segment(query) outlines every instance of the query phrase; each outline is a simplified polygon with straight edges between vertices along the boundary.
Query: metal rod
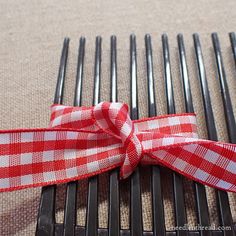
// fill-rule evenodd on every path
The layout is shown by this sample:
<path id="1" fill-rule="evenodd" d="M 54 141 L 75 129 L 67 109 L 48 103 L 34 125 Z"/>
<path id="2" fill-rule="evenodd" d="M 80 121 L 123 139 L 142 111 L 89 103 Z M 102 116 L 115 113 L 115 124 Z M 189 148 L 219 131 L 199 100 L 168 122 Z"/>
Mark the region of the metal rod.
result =
<path id="1" fill-rule="evenodd" d="M 180 69 L 181 76 L 182 82 L 184 89 L 183 89 L 186 102 L 186 104 L 193 104 L 192 99 L 190 84 L 189 80 L 187 64 L 186 55 L 185 49 L 183 36 L 182 34 L 178 34 L 177 38 L 178 44 L 179 53 Z M 188 106 L 186 106 L 186 111 L 189 112 L 191 112 L 188 110 Z"/>
<path id="2" fill-rule="evenodd" d="M 116 236 L 120 235 L 120 211 L 119 190 L 119 169 L 115 169 L 110 172 L 109 183 L 109 219 L 108 230 L 109 236 Z M 111 91 L 111 102 L 117 102 L 117 61 L 116 36 L 112 36 L 111 39 L 111 54 L 110 71 Z"/>
<path id="3" fill-rule="evenodd" d="M 63 235 L 66 236 L 71 236 L 75 235 L 75 230 L 77 214 L 77 181 L 72 181 L 74 182 L 70 182 L 67 184 L 66 197 L 65 205 L 64 222 L 64 230 Z M 74 106 L 80 106 L 81 104 L 82 92 L 82 84 L 83 70 L 84 56 L 85 38 L 81 37 L 80 40 L 79 52 L 78 57 L 77 69 L 76 82 L 75 91 L 74 102 Z"/>
<path id="4" fill-rule="evenodd" d="M 37 236 L 41 236 L 54 235 L 55 215 L 55 204 L 56 186 L 54 185 L 52 186 L 47 186 L 42 188 L 42 192 L 41 196 L 38 216 L 37 223 L 37 227 L 36 234 Z M 64 85 L 66 70 L 67 61 L 69 46 L 69 38 L 65 38 L 64 41 L 61 56 L 60 62 L 57 82 L 55 94 L 54 99 L 54 104 L 61 104 L 63 99 L 63 93 Z"/>
<path id="5" fill-rule="evenodd" d="M 222 58 L 218 36 L 216 33 L 212 33 L 212 38 L 216 60 L 218 70 L 219 78 L 221 82 L 220 84 L 223 101 L 225 98 L 224 105 L 226 118 L 228 125 L 228 132 L 229 136 L 233 135 L 235 136 L 235 133 L 229 132 L 229 130 L 235 131 L 235 125 L 234 116 L 232 108 L 231 101 L 228 89 L 225 72 L 224 71 L 223 59 Z M 233 229 L 233 222 L 229 203 L 228 196 L 227 192 L 222 191 L 218 190 L 217 192 L 216 190 L 217 195 L 220 224 L 224 226 L 229 226 Z M 217 134 L 214 119 L 212 119 L 207 121 L 207 125 L 209 122 L 210 129 L 208 129 L 209 138 L 213 140 L 217 140 Z M 223 230 L 225 236 L 235 235 L 234 234 L 233 230 Z M 213 118 L 213 112 L 211 106 L 211 105 L 206 106 L 204 107 L 208 108 L 205 112 L 211 113 Z M 233 141 L 235 137 L 231 137 L 229 138 Z M 208 93 L 208 89 L 206 89 Z"/>
<path id="6" fill-rule="evenodd" d="M 225 70 L 224 68 L 223 59 L 221 53 L 220 45 L 217 33 L 213 33 L 212 36 L 212 40 L 214 48 L 215 56 L 220 84 L 221 91 L 224 108 L 225 111 L 226 121 L 229 137 L 231 143 L 236 143 L 236 127 L 231 100 L 229 92 L 227 83 Z"/>
<path id="7" fill-rule="evenodd" d="M 111 102 L 117 102 L 118 98 L 117 85 L 117 40 L 115 35 L 111 36 L 111 51 L 110 72 L 111 90 L 111 94 L 110 98 Z"/>
<path id="8" fill-rule="evenodd" d="M 81 106 L 82 104 L 82 95 L 83 79 L 83 75 L 84 61 L 85 49 L 85 45 L 86 39 L 83 37 L 81 37 L 80 40 L 79 50 L 78 57 L 77 67 L 76 82 L 75 89 L 74 102 L 74 106 Z"/>
<path id="9" fill-rule="evenodd" d="M 137 61 L 136 42 L 136 37 L 133 33 L 130 37 L 130 68 L 131 86 L 131 106 L 132 110 L 131 117 L 133 119 L 137 119 L 139 115 L 138 114 L 138 95 L 137 90 L 138 92 L 137 83 Z"/>
<path id="10" fill-rule="evenodd" d="M 236 37 L 235 32 L 231 32 L 230 34 L 229 32 L 229 35 L 231 43 L 232 51 L 235 64 L 236 67 Z"/>
<path id="11" fill-rule="evenodd" d="M 200 225 L 205 226 L 209 226 L 210 223 L 209 218 L 208 206 L 207 201 L 205 188 L 202 184 L 195 183 L 196 200 L 197 208 L 198 220 Z M 194 45 L 199 75 L 199 78 L 202 86 L 203 83 L 205 88 L 207 86 L 206 74 L 205 70 L 201 48 L 198 34 L 194 34 L 193 37 L 194 41 Z M 189 103 L 190 106 L 187 112 L 193 112 L 193 106 L 190 102 L 188 103 L 186 101 L 186 106 L 187 108 Z M 205 231 L 200 231 L 201 235 L 209 235 L 212 233 Z M 205 90 L 203 92 L 206 97 L 207 101 L 209 99 Z M 188 94 L 190 91 L 189 89 Z"/>
<path id="12" fill-rule="evenodd" d="M 88 194 L 87 218 L 86 223 L 86 236 L 92 236 L 90 235 L 96 236 L 98 233 L 98 176 L 94 176 L 89 179 Z M 94 80 L 93 102 L 93 105 L 99 104 L 100 100 L 100 90 L 101 70 L 101 45 L 102 39 L 99 35 L 96 38 L 96 46 L 95 59 Z"/>
<path id="13" fill-rule="evenodd" d="M 164 75 L 166 90 L 167 102 L 167 106 L 168 114 L 174 114 L 175 112 L 175 107 L 174 96 L 172 79 L 169 50 L 168 39 L 168 38 L 166 34 L 165 33 L 162 37 L 163 56 L 164 64 Z M 182 177 L 178 174 L 174 172 L 173 171 L 172 177 L 173 175 L 173 188 L 174 198 L 175 216 L 176 226 L 180 227 L 185 225 L 187 222 L 186 215 L 186 211 L 184 201 L 184 190 L 182 181 Z M 185 75 L 185 77 L 188 76 L 187 72 L 187 68 L 185 63 L 185 54 L 183 44 L 179 47 L 180 57 L 181 71 L 181 75 Z M 177 230 L 177 235 L 187 235 L 187 231 Z M 184 70 L 181 69 L 186 69 Z"/>
<path id="14" fill-rule="evenodd" d="M 142 209 L 141 197 L 140 180 L 140 171 L 138 166 L 130 178 L 131 182 L 131 232 L 131 236 L 139 236 L 143 235 Z M 138 113 L 138 95 L 137 90 L 138 92 L 137 79 L 137 65 L 136 44 L 136 39 L 135 35 L 132 34 L 130 37 L 130 65 L 131 87 L 131 119 L 138 119 L 139 114 Z"/>
<path id="15" fill-rule="evenodd" d="M 151 175 L 152 185 L 151 191 L 152 193 L 152 200 L 153 222 L 153 234 L 154 236 L 158 235 L 162 235 L 164 236 L 166 234 L 165 227 L 164 211 L 163 200 L 161 185 L 161 168 L 158 166 L 152 166 L 152 171 Z M 147 71 L 148 93 L 148 103 L 149 117 L 155 116 L 157 115 L 156 108 L 154 85 L 153 61 L 152 54 L 151 35 L 145 35 L 146 58 L 147 67 Z"/>
<path id="16" fill-rule="evenodd" d="M 164 75 L 165 85 L 167 100 L 167 106 L 168 114 L 172 114 L 175 113 L 174 95 L 173 91 L 172 76 L 171 71 L 170 60 L 169 49 L 168 38 L 166 34 L 163 34 L 162 37 L 163 58 L 164 64 Z"/>

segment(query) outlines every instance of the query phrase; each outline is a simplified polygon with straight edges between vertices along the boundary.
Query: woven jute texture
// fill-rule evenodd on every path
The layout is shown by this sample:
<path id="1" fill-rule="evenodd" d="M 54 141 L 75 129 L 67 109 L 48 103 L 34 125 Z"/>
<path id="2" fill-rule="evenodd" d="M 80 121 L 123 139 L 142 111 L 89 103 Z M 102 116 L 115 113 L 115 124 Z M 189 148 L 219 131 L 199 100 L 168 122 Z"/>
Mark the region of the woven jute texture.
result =
<path id="1" fill-rule="evenodd" d="M 183 94 L 181 86 L 176 35 L 180 32 L 184 34 L 188 66 L 195 111 L 197 116 L 200 137 L 207 138 L 203 108 L 195 60 L 192 37 L 192 33 L 196 32 L 200 34 L 211 98 L 219 140 L 228 141 L 226 126 L 210 34 L 213 30 L 219 33 L 230 92 L 234 109 L 236 109 L 236 72 L 227 33 L 235 29 L 236 13 L 235 8 L 236 4 L 234 0 L 223 1 L 217 0 L 185 0 L 173 1 L 169 0 L 133 1 L 129 0 L 123 1 L 83 1 L 79 0 L 67 1 L 5 0 L 0 0 L 0 95 L 1 118 L 0 123 L 0 129 L 32 127 L 44 127 L 48 125 L 49 117 L 49 107 L 52 103 L 56 81 L 62 43 L 64 36 L 69 36 L 71 40 L 66 80 L 65 97 L 65 104 L 72 105 L 75 81 L 77 54 L 79 38 L 82 35 L 86 36 L 86 47 L 83 94 L 83 105 L 91 105 L 92 99 L 94 52 L 94 41 L 96 34 L 103 37 L 101 100 L 109 100 L 110 87 L 109 76 L 110 45 L 109 38 L 111 34 L 116 34 L 118 42 L 118 97 L 120 101 L 129 103 L 130 99 L 129 66 L 129 33 L 135 33 L 137 37 L 139 101 L 140 117 L 147 116 L 147 91 L 144 34 L 149 32 L 152 36 L 156 98 L 158 114 L 166 114 L 166 105 L 163 76 L 163 69 L 161 41 L 161 33 L 166 32 L 169 38 L 176 108 L 177 112 L 184 112 Z M 13 192 L 0 194 L 0 235 L 34 235 L 41 188 L 35 188 Z M 142 170 L 142 195 L 144 230 L 152 230 L 149 166 Z M 99 227 L 106 227 L 108 220 L 108 174 L 99 176 Z M 170 229 L 174 224 L 174 214 L 170 173 L 163 173 L 163 186 L 166 226 Z M 121 222 L 122 228 L 129 228 L 129 180 L 121 182 Z M 87 186 L 87 180 L 79 182 L 78 195 L 78 224 L 85 225 Z M 196 224 L 195 205 L 193 195 L 192 182 L 185 180 L 185 197 L 187 209 L 188 221 L 190 225 Z M 215 190 L 207 188 L 208 203 L 212 223 L 218 224 L 215 196 Z M 56 221 L 63 222 L 63 214 L 65 185 L 57 188 L 57 206 Z M 234 222 L 236 220 L 236 194 L 229 194 Z"/>

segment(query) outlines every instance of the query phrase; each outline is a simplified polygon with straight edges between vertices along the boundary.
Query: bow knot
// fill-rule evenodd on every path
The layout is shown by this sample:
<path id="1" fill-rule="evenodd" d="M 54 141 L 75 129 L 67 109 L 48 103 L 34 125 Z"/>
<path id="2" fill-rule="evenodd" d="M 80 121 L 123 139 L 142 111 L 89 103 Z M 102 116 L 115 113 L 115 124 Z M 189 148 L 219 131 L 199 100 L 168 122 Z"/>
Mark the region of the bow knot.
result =
<path id="1" fill-rule="evenodd" d="M 128 105 L 120 103 L 116 103 L 102 102 L 95 106 L 93 111 L 93 115 L 96 123 L 99 128 L 106 133 L 118 139 L 122 142 L 124 150 L 125 155 L 124 156 L 124 161 L 121 167 L 121 176 L 124 178 L 128 177 L 133 171 L 141 160 L 143 150 L 142 145 L 140 141 L 135 133 L 134 124 L 130 118 L 128 111 Z"/>
<path id="2" fill-rule="evenodd" d="M 135 169 L 141 160 L 142 159 L 143 151 L 142 145 L 140 141 L 136 135 L 134 134 L 128 138 L 127 141 L 128 141 L 126 145 L 124 146 L 125 150 L 125 159 L 122 166 L 121 167 L 120 175 L 124 178 L 128 177 Z"/>

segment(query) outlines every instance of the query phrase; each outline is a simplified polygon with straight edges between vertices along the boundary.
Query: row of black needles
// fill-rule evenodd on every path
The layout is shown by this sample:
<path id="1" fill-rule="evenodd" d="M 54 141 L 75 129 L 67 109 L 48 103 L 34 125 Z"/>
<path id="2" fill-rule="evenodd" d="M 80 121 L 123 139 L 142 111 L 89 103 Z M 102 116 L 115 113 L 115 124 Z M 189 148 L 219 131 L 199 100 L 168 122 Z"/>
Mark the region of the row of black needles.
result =
<path id="1" fill-rule="evenodd" d="M 98 228 L 98 176 L 90 178 L 88 182 L 88 190 L 86 216 L 86 223 L 85 227 L 77 225 L 77 194 L 86 194 L 77 191 L 78 182 L 71 182 L 67 184 L 65 201 L 64 218 L 64 223 L 56 223 L 55 218 L 56 190 L 57 186 L 43 186 L 38 215 L 36 234 L 38 236 L 55 235 L 62 236 L 71 236 L 76 235 L 85 236 L 119 236 L 142 236 L 158 236 L 212 235 L 233 236 L 236 231 L 236 224 L 233 220 L 227 192 L 216 190 L 216 200 L 220 229 L 215 230 L 181 230 L 181 226 L 187 225 L 186 207 L 184 200 L 183 178 L 178 174 L 172 171 L 173 189 L 173 203 L 175 215 L 175 224 L 180 230 L 167 231 L 165 225 L 163 195 L 161 186 L 162 172 L 165 168 L 158 166 L 152 166 L 151 171 L 152 218 L 152 231 L 143 231 L 143 225 L 140 183 L 141 167 L 137 168 L 130 178 L 130 229 L 121 229 L 120 222 L 120 207 L 119 184 L 119 170 L 114 170 L 109 173 L 109 197 L 108 228 Z M 236 143 L 236 125 L 222 57 L 219 40 L 217 33 L 212 33 L 212 40 L 225 115 L 229 139 L 231 143 Z M 205 68 L 201 46 L 198 34 L 193 34 L 196 63 L 204 107 L 205 117 L 209 139 L 217 141 L 217 132 L 213 114 L 213 110 L 207 82 Z M 132 119 L 139 119 L 139 104 L 137 80 L 137 60 L 136 37 L 132 34 L 130 38 L 130 114 Z M 183 85 L 184 99 L 186 112 L 194 112 L 190 86 L 187 62 L 183 34 L 178 34 L 177 40 L 179 55 L 180 77 Z M 145 35 L 147 86 L 148 90 L 147 100 L 149 116 L 156 116 L 155 88 L 151 36 Z M 164 76 L 167 104 L 167 110 L 169 114 L 175 113 L 175 107 L 169 51 L 168 38 L 165 33 L 162 37 Z M 197 222 L 200 226 L 210 226 L 207 198 L 205 187 L 201 184 L 193 182 L 196 208 Z M 54 103 L 63 104 L 63 91 L 66 72 L 69 44 L 69 39 L 65 37 L 63 45 L 55 94 Z M 81 106 L 83 85 L 83 73 L 85 50 L 85 38 L 81 36 L 79 45 L 77 70 L 74 102 L 74 106 Z M 110 101 L 117 102 L 117 41 L 116 36 L 111 36 L 110 53 Z M 94 71 L 93 105 L 100 102 L 102 39 L 99 35 L 96 39 Z M 235 33 L 230 33 L 229 36 L 232 47 L 233 58 L 236 64 L 236 38 Z"/>

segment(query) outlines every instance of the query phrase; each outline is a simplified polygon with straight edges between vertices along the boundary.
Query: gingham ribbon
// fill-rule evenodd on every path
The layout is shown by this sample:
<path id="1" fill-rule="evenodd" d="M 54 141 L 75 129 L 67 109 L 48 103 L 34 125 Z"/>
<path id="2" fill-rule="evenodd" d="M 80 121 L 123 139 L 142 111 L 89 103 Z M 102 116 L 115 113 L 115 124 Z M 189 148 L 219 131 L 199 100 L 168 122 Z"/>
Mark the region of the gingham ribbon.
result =
<path id="1" fill-rule="evenodd" d="M 121 103 L 113 103 L 103 102 L 93 107 L 74 107 L 59 105 L 52 105 L 50 128 L 0 131 L 0 191 L 9 191 L 29 187 L 56 184 L 85 178 L 102 173 L 117 167 L 121 169 L 120 176 L 124 178 L 130 175 L 139 163 L 144 164 L 161 164 L 189 178 L 204 184 L 224 190 L 236 192 L 236 145 L 200 139 L 197 138 L 196 120 L 194 114 L 183 114 L 162 116 L 132 121 L 128 114 L 128 106 Z"/>

